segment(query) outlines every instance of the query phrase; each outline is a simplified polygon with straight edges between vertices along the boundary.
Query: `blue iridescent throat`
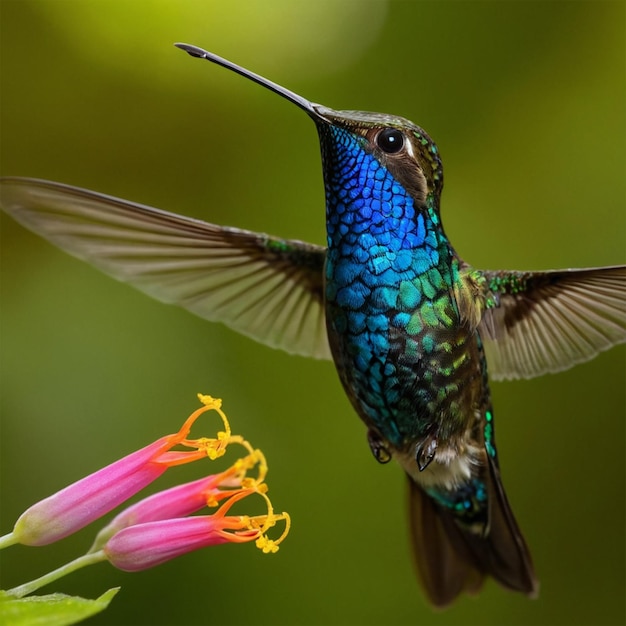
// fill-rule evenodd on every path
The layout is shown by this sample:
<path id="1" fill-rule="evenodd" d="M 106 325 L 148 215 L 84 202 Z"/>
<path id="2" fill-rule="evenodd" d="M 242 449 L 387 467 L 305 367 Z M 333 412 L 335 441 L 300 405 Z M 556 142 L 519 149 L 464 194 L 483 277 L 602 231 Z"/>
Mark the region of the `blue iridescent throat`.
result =
<path id="1" fill-rule="evenodd" d="M 374 424 L 388 440 L 396 445 L 415 432 L 416 399 L 404 397 L 402 380 L 405 376 L 414 380 L 415 372 L 402 372 L 396 358 L 390 358 L 394 336 L 401 335 L 411 342 L 411 324 L 420 324 L 414 334 L 420 336 L 416 352 L 424 352 L 424 343 L 431 339 L 423 336 L 423 313 L 438 297 L 446 297 L 452 284 L 451 251 L 433 206 L 416 208 L 413 199 L 384 166 L 364 148 L 365 140 L 342 128 L 332 127 L 324 131 L 329 135 L 322 141 L 327 194 L 327 225 L 326 298 L 331 337 L 341 344 L 339 370 L 344 369 L 345 383 L 351 387 L 367 420 Z M 425 409 L 432 399 L 424 388 L 422 401 Z"/>

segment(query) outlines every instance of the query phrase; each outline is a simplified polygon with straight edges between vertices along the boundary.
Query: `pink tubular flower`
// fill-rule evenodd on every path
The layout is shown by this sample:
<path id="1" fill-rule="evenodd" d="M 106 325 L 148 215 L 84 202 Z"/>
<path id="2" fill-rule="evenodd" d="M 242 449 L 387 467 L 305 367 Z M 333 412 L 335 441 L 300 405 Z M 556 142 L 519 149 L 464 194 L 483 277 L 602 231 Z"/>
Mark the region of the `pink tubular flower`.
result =
<path id="1" fill-rule="evenodd" d="M 272 512 L 271 505 L 262 491 L 255 489 L 240 489 L 215 513 L 211 515 L 166 519 L 133 525 L 119 531 L 108 540 L 103 549 L 106 558 L 117 568 L 126 571 L 138 571 L 152 567 L 196 549 L 230 542 L 241 543 L 256 540 L 257 546 L 265 552 L 276 552 L 280 543 L 289 530 L 289 519 L 286 514 L 276 515 Z M 268 515 L 257 517 L 225 515 L 234 502 L 244 498 L 253 493 L 261 493 L 268 503 Z M 286 523 L 285 533 L 276 541 L 269 540 L 264 534 L 267 529 L 275 524 L 280 519 L 284 519 Z"/>
<path id="2" fill-rule="evenodd" d="M 224 471 L 156 493 L 126 508 L 101 530 L 90 550 L 84 555 L 45 575 L 10 590 L 10 595 L 20 598 L 79 568 L 106 560 L 119 569 L 130 572 L 144 570 L 196 549 L 226 543 L 242 543 L 254 541 L 264 553 L 275 553 L 289 532 L 291 523 L 288 513 L 276 514 L 267 493 L 265 479 L 268 469 L 264 454 L 240 436 L 232 434 L 228 420 L 221 409 L 221 400 L 198 395 L 204 406 L 194 412 L 185 422 L 179 432 L 165 437 L 84 478 L 29 508 L 17 521 L 12 532 L 0 537 L 0 549 L 16 543 L 34 546 L 47 544 L 71 534 L 109 511 L 157 478 L 169 467 L 208 457 L 211 461 L 222 456 L 230 444 L 240 444 L 247 452 Z M 212 409 L 218 413 L 225 428 L 214 438 L 187 439 L 192 425 L 201 414 Z M 234 504 L 253 494 L 262 496 L 268 511 L 262 515 L 226 515 Z M 284 521 L 284 531 L 277 540 L 270 539 L 266 533 L 280 521 Z M 205 507 L 218 509 L 209 515 L 192 515 Z M 185 446 L 193 450 L 173 451 L 175 445 Z M 248 471 L 255 469 L 256 477 L 248 477 Z"/>
<path id="3" fill-rule="evenodd" d="M 98 535 L 89 553 L 100 551 L 116 568 L 128 571 L 136 571 L 155 566 L 192 550 L 228 542 L 241 543 L 255 540 L 259 548 L 266 552 L 276 552 L 280 543 L 289 532 L 290 520 L 287 513 L 275 514 L 271 502 L 267 496 L 267 486 L 263 481 L 268 468 L 261 450 L 253 450 L 247 441 L 232 437 L 248 449 L 248 455 L 240 459 L 224 472 L 168 489 L 148 497 L 130 506 L 113 519 Z M 233 504 L 255 493 L 264 498 L 268 514 L 254 517 L 225 515 Z M 285 520 L 285 531 L 279 539 L 271 540 L 264 534 L 280 520 Z M 185 517 L 205 507 L 216 507 L 222 500 L 226 500 L 218 510 L 211 515 Z M 258 465 L 258 478 L 247 478 L 247 471 Z"/>
<path id="4" fill-rule="evenodd" d="M 109 538 L 123 529 L 135 525 L 189 515 L 198 511 L 208 505 L 216 505 L 219 501 L 232 496 L 235 492 L 233 488 L 240 488 L 242 483 L 250 480 L 243 477 L 246 471 L 256 460 L 258 453 L 245 457 L 250 460 L 250 465 L 241 460 L 222 473 L 210 476 L 165 490 L 152 495 L 136 503 L 125 509 L 100 531 L 90 551 L 94 551 L 101 548 Z"/>
<path id="5" fill-rule="evenodd" d="M 46 545 L 70 535 L 110 511 L 159 477 L 168 467 L 194 461 L 201 458 L 215 458 L 222 455 L 227 444 L 238 439 L 231 436 L 227 420 L 221 411 L 221 400 L 199 395 L 204 405 L 190 416 L 178 432 L 161 438 L 149 445 L 78 481 L 34 505 L 22 514 L 16 523 L 12 533 L 14 542 L 32 546 Z M 211 409 L 216 410 L 222 418 L 227 432 L 220 432 L 217 439 L 207 439 L 187 440 L 191 427 L 199 415 Z M 195 448 L 191 451 L 171 451 L 172 447 L 179 444 Z"/>
<path id="6" fill-rule="evenodd" d="M 129 527 L 116 534 L 105 546 L 104 552 L 108 560 L 117 568 L 129 572 L 138 571 L 155 566 L 193 550 L 232 541 L 249 541 L 259 537 L 259 531 L 247 530 L 240 518 L 233 518 L 232 525 L 218 524 L 212 515 L 157 521 Z M 247 536 L 228 533 L 225 528 L 242 529 Z M 229 522 L 227 517 L 221 522 Z"/>

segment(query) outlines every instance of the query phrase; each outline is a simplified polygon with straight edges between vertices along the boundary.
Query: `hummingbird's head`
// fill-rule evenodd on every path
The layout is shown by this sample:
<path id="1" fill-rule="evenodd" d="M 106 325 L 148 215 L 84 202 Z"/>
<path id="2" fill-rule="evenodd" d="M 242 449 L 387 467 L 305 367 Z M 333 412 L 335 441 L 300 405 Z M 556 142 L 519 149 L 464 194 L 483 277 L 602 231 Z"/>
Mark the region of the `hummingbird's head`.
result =
<path id="1" fill-rule="evenodd" d="M 261 85 L 288 100 L 306 112 L 315 122 L 320 136 L 327 193 L 348 194 L 352 184 L 361 184 L 363 177 L 371 177 L 374 169 L 378 170 L 376 176 L 381 177 L 384 170 L 411 198 L 416 208 L 428 206 L 431 210 L 437 210 L 443 185 L 443 169 L 436 145 L 425 131 L 405 118 L 384 114 L 353 111 L 338 111 L 313 103 L 299 95 L 259 75 L 203 49 L 186 44 L 174 44 L 194 57 L 203 58 L 233 71 Z M 387 185 L 390 178 L 385 174 Z M 378 184 L 374 180 L 373 189 Z M 367 167 L 371 173 L 366 174 Z"/>
<path id="2" fill-rule="evenodd" d="M 326 179 L 335 178 L 343 171 L 349 176 L 363 176 L 354 170 L 360 152 L 370 155 L 396 180 L 412 198 L 416 206 L 424 206 L 430 197 L 437 207 L 443 186 L 443 167 L 436 145 L 424 130 L 407 119 L 393 115 L 355 111 L 337 111 L 312 103 L 309 113 L 316 123 L 320 138 Z M 348 186 L 350 181 L 343 181 Z"/>

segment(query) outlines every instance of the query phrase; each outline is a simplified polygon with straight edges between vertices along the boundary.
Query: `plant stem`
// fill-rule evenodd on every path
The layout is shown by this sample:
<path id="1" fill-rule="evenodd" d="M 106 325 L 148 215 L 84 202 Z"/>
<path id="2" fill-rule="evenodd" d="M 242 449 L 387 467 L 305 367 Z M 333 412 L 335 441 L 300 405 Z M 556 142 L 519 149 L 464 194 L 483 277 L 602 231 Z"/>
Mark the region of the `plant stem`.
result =
<path id="1" fill-rule="evenodd" d="M 88 565 L 102 561 L 107 559 L 104 553 L 101 549 L 100 551 L 84 555 L 36 579 L 13 588 L 6 592 L 13 596 L 18 597 L 22 597 L 70 573 Z"/>
<path id="2" fill-rule="evenodd" d="M 2 549 L 9 546 L 14 544 L 18 542 L 17 541 L 13 532 L 12 532 L 0 537 L 0 549 Z"/>

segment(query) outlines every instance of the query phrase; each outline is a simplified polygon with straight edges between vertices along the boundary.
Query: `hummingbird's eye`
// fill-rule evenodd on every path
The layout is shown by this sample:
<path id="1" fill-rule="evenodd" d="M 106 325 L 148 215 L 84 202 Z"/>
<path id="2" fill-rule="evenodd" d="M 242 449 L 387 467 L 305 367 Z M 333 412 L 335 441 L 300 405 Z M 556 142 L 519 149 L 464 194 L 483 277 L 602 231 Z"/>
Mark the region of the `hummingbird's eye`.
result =
<path id="1" fill-rule="evenodd" d="M 378 147 L 382 149 L 384 153 L 393 154 L 398 153 L 404 147 L 404 136 L 402 132 L 394 128 L 385 128 L 378 133 L 376 140 Z"/>

